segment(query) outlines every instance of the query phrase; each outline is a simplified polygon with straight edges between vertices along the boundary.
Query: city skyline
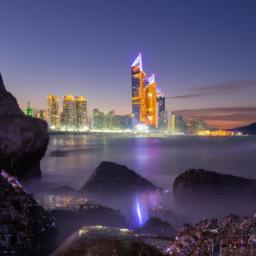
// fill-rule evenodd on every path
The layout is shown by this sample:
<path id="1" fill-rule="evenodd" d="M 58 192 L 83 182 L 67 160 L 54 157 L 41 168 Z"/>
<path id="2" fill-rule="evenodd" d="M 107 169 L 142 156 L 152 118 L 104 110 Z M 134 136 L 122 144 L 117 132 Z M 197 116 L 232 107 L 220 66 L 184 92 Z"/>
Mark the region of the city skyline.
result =
<path id="1" fill-rule="evenodd" d="M 228 128 L 250 123 L 256 120 L 256 106 L 255 102 L 256 80 L 255 68 L 256 62 L 256 38 L 254 26 L 256 19 L 254 11 L 256 3 L 252 1 L 217 1 L 213 3 L 204 1 L 160 1 L 131 1 L 122 4 L 118 1 L 111 1 L 107 4 L 103 1 L 62 1 L 61 3 L 50 1 L 36 3 L 26 0 L 22 1 L 1 1 L 0 20 L 1 38 L 0 45 L 0 68 L 9 90 L 13 91 L 23 109 L 29 101 L 34 107 L 45 108 L 45 96 L 50 92 L 61 97 L 68 94 L 85 95 L 88 100 L 89 113 L 96 107 L 107 111 L 113 109 L 120 114 L 131 114 L 130 91 L 130 73 L 128 67 L 132 63 L 132 59 L 141 51 L 144 57 L 144 65 L 149 74 L 157 70 L 157 82 L 166 94 L 166 107 L 168 111 L 175 111 L 185 116 L 200 117 L 213 127 Z"/>

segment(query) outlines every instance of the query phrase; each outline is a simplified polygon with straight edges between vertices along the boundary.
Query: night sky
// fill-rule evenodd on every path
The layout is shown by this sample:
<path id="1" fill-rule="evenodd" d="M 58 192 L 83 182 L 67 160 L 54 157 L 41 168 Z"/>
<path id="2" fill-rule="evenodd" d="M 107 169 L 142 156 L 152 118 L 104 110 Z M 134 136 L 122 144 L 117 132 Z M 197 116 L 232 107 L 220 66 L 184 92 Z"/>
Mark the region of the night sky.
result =
<path id="1" fill-rule="evenodd" d="M 83 95 L 87 97 L 89 109 L 96 107 L 105 111 L 115 109 L 118 114 L 131 113 L 131 89 L 130 66 L 138 53 L 142 52 L 144 70 L 148 73 L 155 73 L 158 84 L 167 97 L 167 108 L 171 111 L 177 111 L 186 116 L 202 117 L 213 127 L 232 127 L 256 121 L 256 0 L 203 0 L 199 1 L 193 0 L 71 0 L 0 0 L 0 69 L 7 87 L 17 98 L 22 108 L 29 100 L 34 107 L 45 108 L 47 93 L 53 93 L 62 96 L 66 94 Z"/>

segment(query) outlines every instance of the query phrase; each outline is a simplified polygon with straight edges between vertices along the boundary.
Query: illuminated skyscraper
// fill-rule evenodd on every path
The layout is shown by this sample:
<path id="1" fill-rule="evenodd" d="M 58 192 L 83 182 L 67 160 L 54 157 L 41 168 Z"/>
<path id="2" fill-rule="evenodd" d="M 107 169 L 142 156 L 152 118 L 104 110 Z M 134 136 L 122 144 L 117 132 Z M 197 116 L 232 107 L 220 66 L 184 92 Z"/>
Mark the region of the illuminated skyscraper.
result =
<path id="1" fill-rule="evenodd" d="M 145 72 L 143 71 L 142 64 L 142 57 L 140 53 L 132 64 L 131 68 L 132 80 L 132 107 L 133 121 L 133 125 L 140 124 L 144 124 L 150 126 L 154 128 L 158 128 L 158 122 L 161 111 L 165 111 L 165 97 L 161 94 L 159 98 L 159 96 L 154 74 L 148 77 L 147 77 Z"/>
<path id="2" fill-rule="evenodd" d="M 79 97 L 75 97 L 76 107 L 76 129 L 79 130 L 84 130 L 86 128 L 87 122 L 87 102 L 86 98 L 82 96 L 77 96 Z"/>
<path id="3" fill-rule="evenodd" d="M 165 108 L 165 97 L 163 93 L 162 94 L 160 89 L 158 89 L 157 101 L 158 103 L 158 128 L 162 130 L 166 130 L 168 125 L 168 114 Z"/>
<path id="4" fill-rule="evenodd" d="M 50 129 L 59 129 L 60 127 L 60 114 L 59 99 L 57 96 L 50 94 L 47 97 L 47 118 L 48 124 Z"/>
<path id="5" fill-rule="evenodd" d="M 147 80 L 147 85 L 144 90 L 145 90 L 145 112 L 144 123 L 152 127 L 157 128 L 158 126 L 158 116 L 157 97 L 157 86 L 155 80 L 155 76 L 153 73 Z"/>
<path id="6" fill-rule="evenodd" d="M 145 74 L 142 68 L 142 58 L 141 53 L 140 53 L 132 64 L 131 68 L 132 82 L 132 104 L 133 122 L 134 124 L 143 123 L 145 119 L 145 96 L 144 98 L 145 90 L 145 83 L 144 85 Z"/>
<path id="7" fill-rule="evenodd" d="M 65 95 L 63 99 L 63 104 L 62 123 L 63 121 L 62 125 L 65 131 L 71 131 L 75 130 L 76 126 L 76 103 L 75 98 L 71 95 Z"/>

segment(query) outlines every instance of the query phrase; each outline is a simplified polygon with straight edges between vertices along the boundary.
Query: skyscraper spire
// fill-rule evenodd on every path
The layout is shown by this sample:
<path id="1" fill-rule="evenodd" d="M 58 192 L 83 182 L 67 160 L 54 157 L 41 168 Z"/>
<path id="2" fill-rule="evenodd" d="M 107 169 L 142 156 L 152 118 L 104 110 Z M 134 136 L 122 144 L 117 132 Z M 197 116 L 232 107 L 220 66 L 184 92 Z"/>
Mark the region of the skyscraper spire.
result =
<path id="1" fill-rule="evenodd" d="M 137 66 L 139 66 L 141 71 L 143 70 L 142 65 L 142 53 L 139 53 L 139 54 L 136 58 L 134 62 L 132 63 L 132 67 Z"/>

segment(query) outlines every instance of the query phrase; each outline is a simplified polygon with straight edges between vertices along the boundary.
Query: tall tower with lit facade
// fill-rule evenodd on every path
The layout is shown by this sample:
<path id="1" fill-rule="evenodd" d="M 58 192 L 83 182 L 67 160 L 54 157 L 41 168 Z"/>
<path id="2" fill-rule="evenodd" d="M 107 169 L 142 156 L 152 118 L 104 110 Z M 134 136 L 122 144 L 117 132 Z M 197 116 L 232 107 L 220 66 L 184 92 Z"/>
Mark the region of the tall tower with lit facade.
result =
<path id="1" fill-rule="evenodd" d="M 140 53 L 132 64 L 131 68 L 132 84 L 132 107 L 133 121 L 134 125 L 138 124 L 139 123 L 143 123 L 145 119 L 145 95 L 144 97 L 145 91 L 145 83 L 144 78 L 145 80 L 145 74 L 142 67 L 142 57 L 141 53 Z"/>
<path id="2" fill-rule="evenodd" d="M 75 130 L 76 126 L 76 104 L 75 97 L 74 97 L 71 95 L 65 95 L 63 99 L 63 106 L 62 121 L 62 125 L 65 130 L 70 131 Z"/>
<path id="3" fill-rule="evenodd" d="M 47 97 L 47 118 L 48 124 L 50 129 L 55 129 L 55 130 L 60 128 L 60 113 L 59 98 L 56 96 L 52 94 L 49 94 Z"/>
<path id="4" fill-rule="evenodd" d="M 159 90 L 156 83 L 154 74 L 148 77 L 147 77 L 145 72 L 143 71 L 142 64 L 142 57 L 141 52 L 132 64 L 131 68 L 132 82 L 132 107 L 133 121 L 133 125 L 140 124 L 144 124 L 154 128 L 158 128 L 159 114 L 163 107 L 165 108 L 164 103 L 164 97 L 159 97 L 158 92 Z"/>
<path id="5" fill-rule="evenodd" d="M 155 76 L 153 73 L 147 80 L 147 85 L 144 90 L 145 90 L 145 114 L 144 123 L 152 127 L 157 128 L 158 126 L 158 115 L 157 96 L 157 85 L 155 81 Z"/>
<path id="6" fill-rule="evenodd" d="M 165 97 L 163 93 L 162 93 L 160 89 L 158 91 L 157 101 L 158 103 L 158 128 L 162 130 L 166 130 L 168 127 L 168 114 L 165 107 Z"/>
<path id="7" fill-rule="evenodd" d="M 77 96 L 75 97 L 76 109 L 76 129 L 79 130 L 84 130 L 87 124 L 87 101 L 85 97 L 83 96 Z"/>

